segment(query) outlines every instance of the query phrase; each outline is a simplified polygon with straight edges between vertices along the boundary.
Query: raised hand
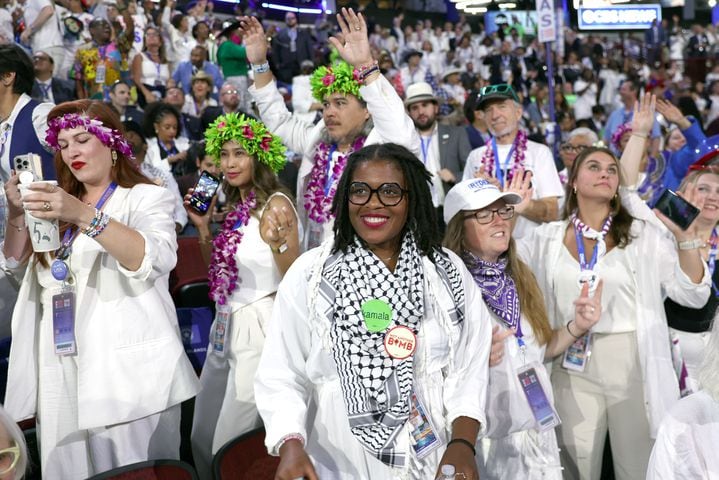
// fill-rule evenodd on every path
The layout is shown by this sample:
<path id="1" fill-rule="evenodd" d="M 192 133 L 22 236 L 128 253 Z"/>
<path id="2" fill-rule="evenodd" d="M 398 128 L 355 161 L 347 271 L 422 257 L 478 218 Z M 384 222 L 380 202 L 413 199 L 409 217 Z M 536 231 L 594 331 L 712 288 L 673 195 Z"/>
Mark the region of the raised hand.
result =
<path id="1" fill-rule="evenodd" d="M 517 214 L 522 214 L 527 209 L 531 202 L 533 195 L 533 186 L 532 184 L 533 172 L 519 167 L 514 173 L 512 180 L 505 187 L 504 191 L 516 193 L 522 197 L 522 201 L 518 204 L 513 205 Z"/>
<path id="2" fill-rule="evenodd" d="M 697 220 L 700 216 L 697 216 L 690 226 L 684 231 L 676 224 L 657 209 L 654 209 L 654 212 L 659 219 L 675 237 L 679 241 L 692 240 L 699 237 L 698 232 Z M 687 185 L 683 192 L 678 192 L 676 194 L 700 210 L 703 208 L 706 197 L 700 194 L 697 190 L 696 181 Z"/>
<path id="3" fill-rule="evenodd" d="M 603 281 L 599 280 L 598 284 L 593 296 L 589 297 L 589 286 L 586 282 L 582 287 L 580 297 L 574 302 L 575 310 L 575 314 L 574 321 L 577 327 L 581 332 L 585 332 L 589 330 L 599 321 L 601 314 L 601 298 L 603 286 Z"/>
<path id="4" fill-rule="evenodd" d="M 632 133 L 649 136 L 655 121 L 656 100 L 656 96 L 646 92 L 634 106 L 634 111 L 631 125 L 632 129 Z"/>
<path id="5" fill-rule="evenodd" d="M 689 120 L 684 115 L 674 104 L 664 99 L 657 99 L 656 110 L 668 121 L 677 125 L 681 128 L 687 128 L 690 124 Z"/>
<path id="6" fill-rule="evenodd" d="M 353 9 L 342 8 L 341 13 L 336 15 L 341 32 L 343 41 L 334 37 L 329 38 L 330 43 L 335 47 L 340 55 L 346 62 L 355 67 L 372 64 L 373 60 L 370 49 L 367 30 L 367 26 L 364 18 L 361 13 L 355 14 Z"/>
<path id="7" fill-rule="evenodd" d="M 482 165 L 479 169 L 474 172 L 474 177 L 479 179 L 483 179 L 487 181 L 496 187 L 501 190 L 502 187 L 497 178 L 492 176 L 488 174 L 484 165 Z"/>
<path id="8" fill-rule="evenodd" d="M 217 195 L 214 196 L 206 213 L 203 216 L 190 206 L 190 199 L 194 191 L 194 188 L 190 188 L 183 199 L 183 205 L 187 211 L 188 217 L 195 227 L 200 231 L 204 228 L 209 230 L 209 226 L 211 222 L 212 213 L 215 211 L 215 205 L 217 201 Z"/>
<path id="9" fill-rule="evenodd" d="M 240 29 L 242 33 L 243 43 L 246 49 L 247 60 L 252 64 L 259 65 L 264 63 L 267 59 L 268 42 L 265 33 L 264 29 L 260 21 L 255 17 L 244 16 L 240 18 Z"/>

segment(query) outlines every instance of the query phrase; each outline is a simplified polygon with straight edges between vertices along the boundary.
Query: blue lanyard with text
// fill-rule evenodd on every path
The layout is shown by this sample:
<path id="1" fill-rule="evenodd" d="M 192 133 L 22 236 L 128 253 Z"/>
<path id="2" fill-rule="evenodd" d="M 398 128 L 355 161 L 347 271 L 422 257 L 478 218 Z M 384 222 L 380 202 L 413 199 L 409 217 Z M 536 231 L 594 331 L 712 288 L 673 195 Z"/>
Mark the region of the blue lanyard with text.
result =
<path id="1" fill-rule="evenodd" d="M 425 144 L 425 137 L 421 136 L 420 138 L 421 142 L 421 149 L 423 158 L 423 162 L 426 167 L 427 163 L 427 159 L 429 152 L 429 148 L 431 143 L 432 137 L 430 136 Z"/>
<path id="2" fill-rule="evenodd" d="M 503 167 L 499 159 L 497 145 L 495 136 L 492 139 L 492 147 L 495 160 L 496 170 L 495 175 L 499 182 L 502 187 L 504 187 L 504 177 L 505 173 L 503 169 L 506 169 L 511 158 L 514 153 L 515 145 L 513 143 L 505 160 Z"/>
<path id="3" fill-rule="evenodd" d="M 579 230 L 574 226 L 578 254 L 580 266 L 581 271 L 588 270 L 593 270 L 595 265 L 596 265 L 598 253 L 599 242 L 596 243 L 593 249 L 592 255 L 591 259 L 587 263 L 583 239 L 583 237 Z"/>
<path id="4" fill-rule="evenodd" d="M 326 178 L 324 189 L 325 196 L 329 195 L 329 191 L 334 180 L 334 175 L 332 161 L 333 156 L 337 148 L 337 145 L 333 143 L 330 148 L 329 153 L 328 151 Z"/>

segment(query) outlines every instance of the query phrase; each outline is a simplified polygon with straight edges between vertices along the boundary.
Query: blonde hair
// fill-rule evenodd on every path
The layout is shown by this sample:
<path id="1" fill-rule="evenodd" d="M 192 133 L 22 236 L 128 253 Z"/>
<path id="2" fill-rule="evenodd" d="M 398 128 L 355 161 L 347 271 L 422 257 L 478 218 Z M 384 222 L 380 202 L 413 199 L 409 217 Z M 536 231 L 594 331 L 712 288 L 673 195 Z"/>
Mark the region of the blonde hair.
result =
<path id="1" fill-rule="evenodd" d="M 514 239 L 510 238 L 509 246 L 506 252 L 508 262 L 506 273 L 514 280 L 520 303 L 520 310 L 531 326 L 539 345 L 545 345 L 550 341 L 553 332 L 549 322 L 546 308 L 540 288 L 532 271 L 516 254 L 516 247 Z M 444 237 L 443 246 L 451 250 L 460 256 L 467 250 L 464 241 L 465 236 L 464 219 L 465 211 L 460 211 L 448 223 Z"/>

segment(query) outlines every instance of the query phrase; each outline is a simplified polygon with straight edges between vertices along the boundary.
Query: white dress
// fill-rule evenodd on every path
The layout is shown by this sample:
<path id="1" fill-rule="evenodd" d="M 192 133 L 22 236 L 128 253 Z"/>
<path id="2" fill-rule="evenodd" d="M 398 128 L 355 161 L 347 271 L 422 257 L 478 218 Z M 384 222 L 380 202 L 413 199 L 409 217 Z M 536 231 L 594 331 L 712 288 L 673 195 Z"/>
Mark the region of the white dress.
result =
<path id="1" fill-rule="evenodd" d="M 440 446 L 421 461 L 409 454 L 406 468 L 392 468 L 381 462 L 363 448 L 350 431 L 345 404 L 329 340 L 329 324 L 316 312 L 325 312 L 330 306 L 321 294 L 315 295 L 316 300 L 308 299 L 314 289 L 315 273 L 324 265 L 323 246 L 306 253 L 296 260 L 280 285 L 267 338 L 255 381 L 255 395 L 266 429 L 266 447 L 276 456 L 278 443 L 286 434 L 299 433 L 307 440 L 305 448 L 313 463 L 319 478 L 338 480 L 373 479 L 418 479 L 433 478 L 445 446 Z M 425 316 L 421 324 L 414 364 L 414 389 L 419 392 L 438 434 L 446 444 L 453 420 L 460 416 L 476 418 L 484 428 L 488 357 L 491 340 L 489 315 L 473 280 L 459 258 L 452 254 L 451 258 L 462 274 L 467 308 L 463 325 L 452 326 L 445 312 L 453 305 L 453 298 L 443 287 L 433 264 L 424 257 L 425 283 Z M 410 449 L 409 421 L 397 436 L 397 450 L 406 452 Z"/>

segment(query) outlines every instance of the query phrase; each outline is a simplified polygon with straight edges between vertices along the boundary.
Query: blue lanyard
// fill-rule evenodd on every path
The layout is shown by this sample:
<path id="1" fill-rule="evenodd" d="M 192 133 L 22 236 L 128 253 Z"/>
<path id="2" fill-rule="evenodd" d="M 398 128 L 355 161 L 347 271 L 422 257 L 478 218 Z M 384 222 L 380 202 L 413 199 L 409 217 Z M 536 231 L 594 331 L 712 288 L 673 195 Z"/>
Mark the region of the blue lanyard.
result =
<path id="1" fill-rule="evenodd" d="M 584 244 L 582 235 L 579 230 L 574 225 L 573 227 L 575 232 L 580 268 L 582 271 L 587 270 L 592 270 L 596 264 L 598 255 L 597 256 L 598 250 L 599 242 L 596 243 L 593 249 L 592 256 L 588 263 L 586 259 Z"/>
<path id="2" fill-rule="evenodd" d="M 493 136 L 492 141 L 492 147 L 495 161 L 496 169 L 495 167 L 496 172 L 495 175 L 499 182 L 502 187 L 504 187 L 504 172 L 503 168 L 506 169 L 510 160 L 511 160 L 513 153 L 514 155 L 515 144 L 513 143 L 507 156 L 504 162 L 504 167 L 500 162 L 498 155 L 498 150 L 496 140 Z"/>
<path id="3" fill-rule="evenodd" d="M 334 180 L 334 174 L 332 166 L 332 159 L 335 152 L 337 148 L 337 145 L 333 143 L 330 148 L 328 154 L 326 172 L 326 179 L 324 189 L 325 196 L 329 196 L 329 191 Z"/>
<path id="4" fill-rule="evenodd" d="M 68 228 L 65 232 L 61 246 L 56 253 L 56 257 L 61 260 L 65 259 L 69 256 L 70 248 L 76 237 L 79 229 L 72 229 Z M 95 206 L 96 209 L 100 210 L 117 188 L 117 184 L 115 182 L 111 182 L 102 195 Z"/>
<path id="5" fill-rule="evenodd" d="M 430 136 L 425 144 L 425 137 L 420 136 L 421 144 L 421 149 L 423 158 L 423 162 L 426 167 L 427 163 L 427 159 L 429 152 L 429 148 L 431 143 L 432 137 Z"/>
<path id="6" fill-rule="evenodd" d="M 711 245 L 709 256 L 707 261 L 709 273 L 712 280 L 712 284 L 715 295 L 719 296 L 719 287 L 718 289 L 715 280 L 714 282 L 713 275 L 715 270 L 717 254 L 719 249 L 719 235 L 717 232 L 716 228 L 713 230 L 709 240 Z"/>
<path id="7" fill-rule="evenodd" d="M 173 140 L 171 149 L 167 149 L 162 141 L 161 141 L 158 136 L 157 141 L 159 146 L 163 151 L 166 155 L 166 157 L 172 155 L 179 153 L 176 147 L 174 140 Z"/>

